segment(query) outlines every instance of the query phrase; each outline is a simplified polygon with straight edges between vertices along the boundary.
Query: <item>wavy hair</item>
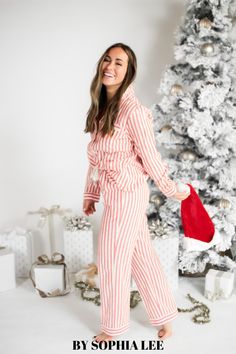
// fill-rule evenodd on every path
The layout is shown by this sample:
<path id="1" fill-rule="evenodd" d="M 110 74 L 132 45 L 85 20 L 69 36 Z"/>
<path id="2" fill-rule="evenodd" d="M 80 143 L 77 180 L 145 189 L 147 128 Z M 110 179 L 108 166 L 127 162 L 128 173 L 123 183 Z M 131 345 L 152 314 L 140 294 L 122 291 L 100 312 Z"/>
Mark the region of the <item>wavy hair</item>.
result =
<path id="1" fill-rule="evenodd" d="M 108 134 L 113 133 L 114 129 L 114 124 L 118 113 L 120 100 L 123 94 L 131 83 L 133 82 L 136 76 L 137 66 L 137 61 L 136 56 L 132 49 L 128 46 L 122 43 L 115 43 L 106 49 L 98 61 L 97 66 L 96 73 L 92 81 L 90 88 L 91 104 L 87 114 L 86 126 L 84 130 L 85 133 L 91 132 L 92 133 L 94 132 L 96 125 L 99 127 L 99 123 L 102 117 L 104 121 L 101 130 L 102 137 Z M 114 95 L 108 102 L 106 94 L 106 87 L 102 83 L 102 67 L 104 60 L 111 49 L 117 47 L 122 48 L 128 56 L 128 62 L 127 71 L 125 76 L 121 84 Z"/>

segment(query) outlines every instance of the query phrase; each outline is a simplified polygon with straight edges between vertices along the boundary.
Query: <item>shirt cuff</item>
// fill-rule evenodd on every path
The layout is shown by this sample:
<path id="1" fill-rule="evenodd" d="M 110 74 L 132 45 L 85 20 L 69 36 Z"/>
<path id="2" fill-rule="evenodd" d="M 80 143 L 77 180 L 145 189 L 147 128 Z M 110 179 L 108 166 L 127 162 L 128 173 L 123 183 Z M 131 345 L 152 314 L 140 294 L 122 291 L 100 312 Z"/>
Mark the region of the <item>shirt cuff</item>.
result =
<path id="1" fill-rule="evenodd" d="M 98 194 L 90 193 L 86 192 L 85 194 L 84 192 L 84 199 L 90 199 L 96 201 L 94 202 L 98 202 L 100 199 L 100 195 Z"/>

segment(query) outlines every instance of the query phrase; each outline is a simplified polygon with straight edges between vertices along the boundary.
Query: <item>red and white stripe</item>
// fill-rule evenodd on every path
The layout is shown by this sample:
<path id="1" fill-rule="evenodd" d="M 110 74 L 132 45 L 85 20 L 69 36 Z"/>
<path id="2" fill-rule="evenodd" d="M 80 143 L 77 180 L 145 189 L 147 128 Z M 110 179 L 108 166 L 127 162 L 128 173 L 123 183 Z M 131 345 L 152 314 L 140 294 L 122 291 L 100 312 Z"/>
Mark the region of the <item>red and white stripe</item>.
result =
<path id="1" fill-rule="evenodd" d="M 119 335 L 125 332 L 129 329 L 130 316 L 130 279 L 131 273 L 137 285 L 151 324 L 155 326 L 163 324 L 172 320 L 177 317 L 178 313 L 175 301 L 173 297 L 158 257 L 152 245 L 148 228 L 146 210 L 149 198 L 149 188 L 144 178 L 142 185 L 138 187 L 135 192 L 128 192 L 117 189 L 116 186 L 110 185 L 103 194 L 104 202 L 104 207 L 98 239 L 97 261 L 100 284 L 101 308 L 101 330 L 109 335 L 114 336 Z"/>
<path id="2" fill-rule="evenodd" d="M 140 104 L 134 94 L 133 87 L 130 85 L 122 97 L 116 122 L 114 135 L 102 137 L 100 133 L 96 131 L 91 135 L 91 140 L 87 149 L 89 165 L 84 193 L 84 199 L 91 199 L 98 202 L 102 192 L 104 203 L 104 207 L 98 239 L 97 261 L 100 280 L 101 308 L 101 330 L 112 336 L 118 335 L 126 331 L 129 327 L 130 305 L 130 276 L 133 275 L 148 314 L 151 324 L 160 325 L 170 321 L 176 317 L 178 313 L 177 308 L 158 257 L 153 249 L 150 238 L 147 221 L 146 210 L 149 200 L 149 188 L 146 181 L 150 176 L 163 193 L 168 197 L 176 194 L 176 184 L 167 176 L 168 169 L 166 164 L 162 159 L 156 147 L 152 123 L 152 116 L 150 110 Z M 95 172 L 95 168 L 98 172 L 98 179 L 94 180 Z"/>
<path id="3" fill-rule="evenodd" d="M 118 116 L 114 126 L 115 130 L 114 135 L 102 137 L 101 133 L 96 131 L 91 134 L 91 140 L 87 148 L 87 152 L 89 161 L 89 165 L 84 192 L 84 199 L 92 199 L 99 202 L 101 188 L 105 189 L 107 183 L 114 184 L 120 189 L 127 191 L 133 191 L 142 184 L 144 175 L 147 180 L 150 176 L 162 192 L 168 197 L 172 196 L 177 192 L 176 185 L 168 176 L 168 166 L 162 159 L 160 154 L 157 150 L 154 136 L 151 111 L 139 103 L 134 94 L 132 85 L 130 85 L 122 96 Z M 94 168 L 98 168 L 99 181 L 93 181 L 90 177 Z"/>

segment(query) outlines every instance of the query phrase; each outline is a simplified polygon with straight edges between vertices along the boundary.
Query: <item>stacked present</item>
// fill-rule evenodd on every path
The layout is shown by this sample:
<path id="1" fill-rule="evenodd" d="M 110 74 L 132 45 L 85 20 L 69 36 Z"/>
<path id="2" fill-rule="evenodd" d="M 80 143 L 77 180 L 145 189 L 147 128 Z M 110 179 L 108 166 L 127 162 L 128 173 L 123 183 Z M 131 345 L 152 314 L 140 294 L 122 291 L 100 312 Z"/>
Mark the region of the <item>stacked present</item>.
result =
<path id="1" fill-rule="evenodd" d="M 68 292 L 66 281 L 68 284 L 68 271 L 75 272 L 79 270 L 85 265 L 93 261 L 93 235 L 90 223 L 83 217 L 75 217 L 67 218 L 66 214 L 71 213 L 71 209 L 63 209 L 58 205 L 54 205 L 49 209 L 41 207 L 39 210 L 28 212 L 27 223 L 27 229 L 17 227 L 10 229 L 0 231 L 0 291 L 11 289 L 16 286 L 16 277 L 30 277 L 35 287 L 42 297 L 62 295 Z M 68 269 L 64 260 L 64 254 L 57 252 L 60 247 L 63 249 L 63 245 L 65 250 Z M 60 255 L 59 260 L 55 260 L 55 254 Z M 60 228 L 55 227 L 55 218 Z M 58 240 L 61 234 L 61 247 Z M 52 259 L 46 256 L 52 254 Z M 37 262 L 34 261 L 38 257 Z"/>
<path id="2" fill-rule="evenodd" d="M 84 263 L 91 260 L 91 257 L 86 257 L 87 254 L 93 252 L 92 245 L 92 231 L 90 230 L 91 226 L 86 219 L 75 216 L 68 217 L 66 213 L 71 213 L 72 209 L 61 209 L 59 205 L 54 205 L 49 209 L 41 208 L 37 211 L 28 213 L 39 215 L 39 219 L 37 227 L 44 242 L 43 243 L 44 252 L 53 254 L 51 259 L 49 259 L 46 254 L 39 256 L 36 262 L 32 265 L 31 274 L 31 279 L 40 296 L 45 297 L 65 295 L 69 292 L 69 279 L 68 272 L 76 271 L 81 268 Z M 87 239 L 84 238 L 84 233 L 88 233 Z M 56 224 L 56 220 L 59 227 L 56 230 Z M 57 251 L 63 249 L 63 254 Z M 55 257 L 60 257 L 56 261 Z M 64 260 L 64 254 L 65 256 L 65 263 Z"/>
<path id="3" fill-rule="evenodd" d="M 28 212 L 27 225 L 40 241 L 40 250 L 41 252 L 36 261 L 32 265 L 30 272 L 30 277 L 35 288 L 42 297 L 60 296 L 69 293 L 69 280 L 66 265 L 64 262 L 64 255 L 57 251 L 63 249 L 62 238 L 64 224 L 63 219 L 68 213 L 71 213 L 71 209 L 64 209 L 59 206 L 61 205 L 52 205 L 51 208 L 42 207 L 35 211 Z M 46 255 L 51 253 L 51 259 Z"/>

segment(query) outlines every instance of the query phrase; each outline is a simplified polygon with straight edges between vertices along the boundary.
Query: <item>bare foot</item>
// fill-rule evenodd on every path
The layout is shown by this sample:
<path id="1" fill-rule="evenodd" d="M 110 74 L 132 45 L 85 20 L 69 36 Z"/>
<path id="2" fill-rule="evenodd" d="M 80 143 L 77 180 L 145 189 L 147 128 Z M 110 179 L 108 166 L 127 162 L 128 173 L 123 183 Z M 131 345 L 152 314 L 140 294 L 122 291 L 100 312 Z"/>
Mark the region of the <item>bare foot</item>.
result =
<path id="1" fill-rule="evenodd" d="M 172 330 L 171 323 L 166 323 L 166 325 L 165 323 L 159 331 L 158 330 L 158 335 L 160 339 L 165 339 L 171 336 L 172 334 Z"/>
<path id="2" fill-rule="evenodd" d="M 94 336 L 94 337 L 97 342 L 105 341 L 109 341 L 112 340 L 112 337 L 103 332 L 99 334 L 100 335 Z"/>

